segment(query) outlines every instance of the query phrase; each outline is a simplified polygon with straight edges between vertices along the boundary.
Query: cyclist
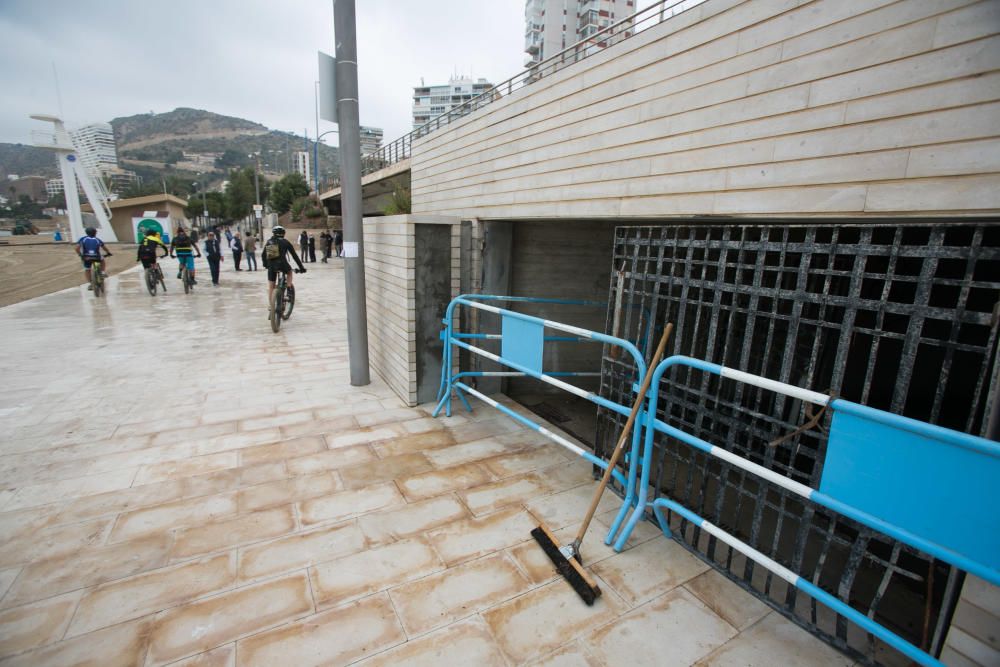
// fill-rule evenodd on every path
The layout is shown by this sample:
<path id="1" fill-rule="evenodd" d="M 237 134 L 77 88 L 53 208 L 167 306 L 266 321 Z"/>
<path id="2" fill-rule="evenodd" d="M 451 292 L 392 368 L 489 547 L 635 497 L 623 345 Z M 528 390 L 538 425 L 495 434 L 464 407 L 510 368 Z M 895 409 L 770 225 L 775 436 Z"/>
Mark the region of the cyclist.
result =
<path id="1" fill-rule="evenodd" d="M 103 241 L 96 236 L 96 229 L 92 227 L 88 227 L 85 231 L 86 235 L 79 239 L 75 247 L 77 254 L 81 257 L 85 271 L 86 280 L 88 284 L 88 290 L 92 290 L 93 286 L 91 282 L 91 267 L 94 262 L 98 263 L 103 276 L 107 276 L 105 270 L 106 265 L 104 260 L 101 256 L 101 250 L 103 249 L 106 257 L 113 255 L 107 248 Z"/>
<path id="2" fill-rule="evenodd" d="M 137 256 L 137 261 L 141 261 L 144 269 L 149 269 L 150 267 L 157 266 L 157 255 L 156 251 L 158 246 L 164 251 L 160 258 L 166 258 L 169 254 L 169 250 L 154 229 L 146 229 L 144 238 L 138 247 Z"/>
<path id="3" fill-rule="evenodd" d="M 268 298 L 270 303 L 274 292 L 277 275 L 279 270 L 285 274 L 290 295 L 294 300 L 294 289 L 292 279 L 292 268 L 287 259 L 289 253 L 299 267 L 296 272 L 305 273 L 306 269 L 296 252 L 293 245 L 285 239 L 285 228 L 276 225 L 272 230 L 272 236 L 264 245 L 261 255 L 262 264 L 268 271 Z"/>
<path id="4" fill-rule="evenodd" d="M 177 258 L 179 263 L 177 278 L 182 278 L 182 269 L 186 265 L 189 271 L 191 278 L 191 284 L 197 284 L 195 277 L 194 256 L 193 258 L 192 251 L 200 258 L 201 253 L 196 244 L 192 242 L 186 231 L 183 227 L 179 227 L 177 232 L 171 242 L 170 249 L 170 255 Z"/>

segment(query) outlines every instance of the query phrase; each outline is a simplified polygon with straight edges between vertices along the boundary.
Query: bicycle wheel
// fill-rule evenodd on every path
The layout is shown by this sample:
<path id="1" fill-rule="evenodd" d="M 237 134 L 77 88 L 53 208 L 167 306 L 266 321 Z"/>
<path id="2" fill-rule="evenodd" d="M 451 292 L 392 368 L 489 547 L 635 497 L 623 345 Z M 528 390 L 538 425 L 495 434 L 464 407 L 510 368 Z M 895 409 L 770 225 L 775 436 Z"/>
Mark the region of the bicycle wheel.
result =
<path id="1" fill-rule="evenodd" d="M 154 269 L 150 268 L 145 270 L 145 280 L 147 288 L 151 296 L 155 296 L 157 288 L 157 282 Z"/>
<path id="2" fill-rule="evenodd" d="M 95 297 L 100 297 L 103 286 L 103 281 L 101 275 L 100 267 L 96 265 L 91 270 L 91 281 L 93 292 Z"/>
<path id="3" fill-rule="evenodd" d="M 279 330 L 282 318 L 282 313 L 284 306 L 282 294 L 283 291 L 276 288 L 271 306 L 270 320 L 272 331 L 277 333 Z"/>
<path id="4" fill-rule="evenodd" d="M 288 320 L 291 314 L 294 307 L 294 292 L 289 290 L 286 286 L 285 291 L 283 319 Z"/>
<path id="5" fill-rule="evenodd" d="M 185 294 L 189 294 L 191 287 L 189 279 L 189 272 L 186 266 L 182 270 L 182 281 Z"/>
<path id="6" fill-rule="evenodd" d="M 158 267 L 156 269 L 156 278 L 160 284 L 161 287 L 165 294 L 167 290 L 164 279 L 163 271 Z"/>

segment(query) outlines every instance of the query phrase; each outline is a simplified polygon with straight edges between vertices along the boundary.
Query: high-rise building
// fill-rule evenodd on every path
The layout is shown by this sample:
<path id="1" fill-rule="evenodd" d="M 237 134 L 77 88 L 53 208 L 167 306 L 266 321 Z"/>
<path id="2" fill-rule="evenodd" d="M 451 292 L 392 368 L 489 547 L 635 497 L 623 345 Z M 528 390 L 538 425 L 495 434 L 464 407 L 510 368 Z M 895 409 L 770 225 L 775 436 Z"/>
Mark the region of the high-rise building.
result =
<path id="1" fill-rule="evenodd" d="M 93 123 L 82 127 L 71 133 L 73 143 L 79 154 L 81 161 L 91 174 L 99 176 L 108 171 L 118 169 L 118 162 L 113 127 L 108 123 Z"/>
<path id="2" fill-rule="evenodd" d="M 306 182 L 312 187 L 313 177 L 311 166 L 311 154 L 307 151 L 298 151 L 293 154 L 293 171 L 302 175 Z"/>
<path id="3" fill-rule="evenodd" d="M 433 86 L 422 85 L 414 88 L 413 107 L 413 126 L 415 130 L 435 117 L 446 113 L 452 109 L 493 88 L 493 84 L 482 78 L 474 81 L 471 77 L 452 77 L 448 84 Z"/>
<path id="4" fill-rule="evenodd" d="M 525 50 L 528 55 L 526 66 L 530 67 L 593 35 L 603 29 L 635 13 L 635 0 L 525 0 Z M 599 40 L 595 40 L 595 46 L 599 48 L 604 46 Z"/>
<path id="5" fill-rule="evenodd" d="M 383 138 L 383 129 L 374 127 L 360 126 L 360 147 L 362 156 L 378 151 L 381 146 Z"/>

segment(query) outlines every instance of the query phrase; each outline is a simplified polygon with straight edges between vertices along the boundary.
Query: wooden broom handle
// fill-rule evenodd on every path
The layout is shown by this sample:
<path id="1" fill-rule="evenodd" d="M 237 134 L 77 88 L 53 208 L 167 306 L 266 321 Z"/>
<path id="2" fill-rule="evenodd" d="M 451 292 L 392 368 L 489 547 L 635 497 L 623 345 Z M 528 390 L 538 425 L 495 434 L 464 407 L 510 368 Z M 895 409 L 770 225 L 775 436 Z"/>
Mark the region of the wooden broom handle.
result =
<path id="1" fill-rule="evenodd" d="M 579 545 L 583 539 L 606 487 L 616 466 L 635 421 L 651 382 L 654 369 L 658 364 L 665 351 L 666 346 L 673 329 L 673 323 L 667 323 L 652 360 L 648 368 L 642 385 L 633 405 L 630 415 L 610 459 L 599 486 L 596 490 L 587 513 L 576 537 L 574 544 Z"/>

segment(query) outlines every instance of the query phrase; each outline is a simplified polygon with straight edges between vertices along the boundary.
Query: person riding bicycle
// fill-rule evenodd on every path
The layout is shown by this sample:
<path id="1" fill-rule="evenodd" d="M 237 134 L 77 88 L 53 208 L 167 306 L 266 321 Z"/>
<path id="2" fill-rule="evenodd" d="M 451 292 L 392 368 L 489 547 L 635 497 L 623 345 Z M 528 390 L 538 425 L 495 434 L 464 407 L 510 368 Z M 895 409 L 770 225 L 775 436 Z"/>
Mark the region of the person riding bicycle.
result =
<path id="1" fill-rule="evenodd" d="M 169 250 L 154 229 L 145 229 L 144 237 L 137 250 L 137 261 L 141 261 L 144 270 L 157 265 L 157 246 L 164 251 L 160 258 L 166 258 L 169 254 Z"/>
<path id="2" fill-rule="evenodd" d="M 201 253 L 196 244 L 193 243 L 184 228 L 180 227 L 171 242 L 170 249 L 170 255 L 177 258 L 179 263 L 177 278 L 181 279 L 184 266 L 188 269 L 191 280 L 191 284 L 196 284 L 195 275 L 194 257 L 191 252 L 195 252 L 200 259 Z"/>
<path id="3" fill-rule="evenodd" d="M 285 274 L 290 297 L 294 298 L 294 289 L 292 279 L 292 268 L 287 259 L 289 253 L 299 267 L 297 272 L 305 273 L 306 269 L 296 252 L 293 245 L 285 239 L 285 228 L 276 225 L 272 230 L 272 237 L 265 243 L 261 253 L 263 266 L 269 271 L 267 277 L 269 286 L 268 295 L 269 303 L 273 297 L 277 275 L 279 271 Z"/>
<path id="4" fill-rule="evenodd" d="M 91 271 L 91 267 L 94 262 L 97 262 L 102 275 L 106 275 L 105 269 L 106 265 L 104 260 L 101 256 L 101 250 L 103 249 L 106 257 L 113 255 L 107 248 L 103 241 L 96 236 L 96 229 L 92 227 L 88 227 L 85 231 L 86 235 L 79 239 L 75 247 L 77 254 L 81 257 L 85 271 L 86 280 L 88 284 L 88 290 L 92 290 L 94 286 L 90 283 L 92 278 Z"/>

